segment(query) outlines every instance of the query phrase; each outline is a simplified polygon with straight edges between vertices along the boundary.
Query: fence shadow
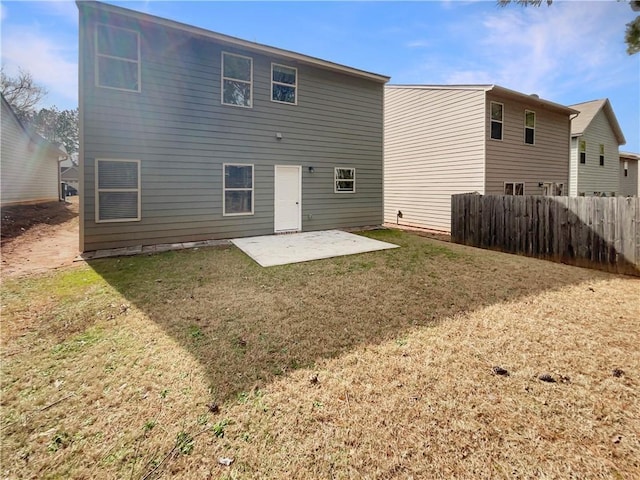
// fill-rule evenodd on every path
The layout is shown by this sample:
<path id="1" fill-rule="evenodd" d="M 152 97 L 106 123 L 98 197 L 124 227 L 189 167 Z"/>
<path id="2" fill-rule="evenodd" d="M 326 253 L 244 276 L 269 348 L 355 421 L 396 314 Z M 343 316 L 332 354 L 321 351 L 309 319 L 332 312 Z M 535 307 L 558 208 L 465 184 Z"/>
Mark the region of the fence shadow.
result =
<path id="1" fill-rule="evenodd" d="M 462 244 L 513 253 L 584 267 L 592 268 L 616 273 L 640 276 L 640 199 L 636 197 L 618 197 L 612 198 L 586 197 L 507 196 L 468 194 L 452 195 L 452 241 Z"/>

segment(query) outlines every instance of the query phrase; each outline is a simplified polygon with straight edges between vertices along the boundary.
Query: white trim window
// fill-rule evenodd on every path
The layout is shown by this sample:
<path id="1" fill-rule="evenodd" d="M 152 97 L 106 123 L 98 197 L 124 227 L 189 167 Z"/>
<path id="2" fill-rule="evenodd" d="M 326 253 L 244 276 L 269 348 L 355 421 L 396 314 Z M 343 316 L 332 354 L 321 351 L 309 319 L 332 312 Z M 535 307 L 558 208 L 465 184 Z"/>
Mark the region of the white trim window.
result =
<path id="1" fill-rule="evenodd" d="M 504 182 L 504 195 L 510 195 L 521 196 L 525 194 L 525 186 L 524 182 Z"/>
<path id="2" fill-rule="evenodd" d="M 490 127 L 490 138 L 497 140 L 503 140 L 503 129 L 504 107 L 505 106 L 501 103 L 491 101 L 490 104 L 490 114 L 491 118 Z"/>
<path id="3" fill-rule="evenodd" d="M 222 95 L 221 100 L 222 104 L 237 106 L 248 108 L 252 108 L 252 89 L 253 61 L 251 57 L 222 52 Z"/>
<path id="4" fill-rule="evenodd" d="M 95 82 L 97 87 L 114 89 L 124 91 L 141 92 L 140 71 L 140 34 L 135 31 L 108 25 L 98 24 L 95 32 Z"/>
<path id="5" fill-rule="evenodd" d="M 526 144 L 535 145 L 535 111 L 525 110 L 525 118 L 524 139 L 524 143 Z"/>
<path id="6" fill-rule="evenodd" d="M 106 159 L 95 159 L 95 200 L 96 204 L 95 217 L 96 223 L 141 221 L 141 193 L 140 160 Z"/>
<path id="7" fill-rule="evenodd" d="M 271 75 L 272 79 L 271 84 L 271 100 L 278 103 L 297 104 L 297 81 L 298 77 L 297 68 L 287 66 L 273 63 L 271 65 Z"/>
<path id="8" fill-rule="evenodd" d="M 334 172 L 334 193 L 355 193 L 356 172 L 354 168 L 349 168 L 335 167 Z"/>
<path id="9" fill-rule="evenodd" d="M 579 160 L 580 164 L 586 164 L 586 141 L 584 140 L 579 140 Z"/>
<path id="10" fill-rule="evenodd" d="M 223 164 L 223 216 L 252 215 L 254 212 L 254 165 L 250 164 Z"/>

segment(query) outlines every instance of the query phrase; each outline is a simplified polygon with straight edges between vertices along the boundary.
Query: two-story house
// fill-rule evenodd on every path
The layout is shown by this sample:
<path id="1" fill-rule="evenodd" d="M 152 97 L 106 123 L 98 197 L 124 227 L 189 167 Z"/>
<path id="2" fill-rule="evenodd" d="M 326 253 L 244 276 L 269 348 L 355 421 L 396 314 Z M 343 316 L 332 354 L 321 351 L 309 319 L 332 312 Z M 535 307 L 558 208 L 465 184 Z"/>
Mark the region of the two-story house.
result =
<path id="1" fill-rule="evenodd" d="M 451 194 L 477 192 L 481 194 L 534 195 L 566 195 L 569 173 L 570 118 L 578 112 L 562 105 L 495 85 L 390 85 L 385 88 L 384 176 L 385 202 L 384 212 L 385 222 L 450 232 Z"/>
<path id="2" fill-rule="evenodd" d="M 573 105 L 569 107 L 580 112 L 572 121 L 571 128 L 571 147 L 569 193 L 572 196 L 594 195 L 603 196 L 614 196 L 618 194 L 619 188 L 619 146 L 627 143 L 608 98 Z"/>
<path id="3" fill-rule="evenodd" d="M 273 233 L 378 225 L 382 223 L 383 91 L 388 77 L 107 4 L 81 1 L 79 5 L 80 63 L 80 247 L 81 251 L 131 246 L 262 235 Z"/>
<path id="4" fill-rule="evenodd" d="M 5 98 L 0 94 L 1 123 L 0 150 L 0 206 L 42 203 L 60 200 L 60 162 L 65 160 L 68 156 L 64 146 L 47 140 L 23 124 Z"/>
<path id="5" fill-rule="evenodd" d="M 632 152 L 620 152 L 619 157 L 619 188 L 618 195 L 623 196 L 638 196 L 640 189 L 640 178 L 639 171 L 640 155 Z"/>

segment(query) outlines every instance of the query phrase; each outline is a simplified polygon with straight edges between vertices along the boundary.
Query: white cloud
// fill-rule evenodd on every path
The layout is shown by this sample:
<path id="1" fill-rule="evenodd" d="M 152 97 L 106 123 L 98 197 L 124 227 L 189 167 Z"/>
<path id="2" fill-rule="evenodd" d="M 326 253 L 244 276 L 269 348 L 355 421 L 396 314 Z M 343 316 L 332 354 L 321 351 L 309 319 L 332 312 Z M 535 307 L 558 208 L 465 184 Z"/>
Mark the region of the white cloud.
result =
<path id="1" fill-rule="evenodd" d="M 414 40 L 406 43 L 406 47 L 411 48 L 427 48 L 431 46 L 431 42 L 430 42 L 426 40 Z"/>
<path id="2" fill-rule="evenodd" d="M 77 106 L 78 87 L 77 82 L 78 72 L 75 42 L 62 40 L 60 31 L 44 31 L 38 27 L 10 26 L 3 28 L 2 39 L 2 66 L 8 74 L 15 75 L 20 68 L 32 74 L 36 83 L 43 85 L 50 93 L 45 99 L 46 105 L 55 104 L 61 108 L 71 108 Z"/>
<path id="3" fill-rule="evenodd" d="M 480 39 L 474 52 L 478 55 L 478 63 L 485 63 L 485 67 L 479 67 L 474 73 L 483 78 L 493 77 L 493 82 L 522 92 L 536 92 L 544 96 L 556 95 L 585 82 L 609 87 L 620 82 L 616 75 L 621 66 L 615 64 L 625 56 L 622 36 L 629 6 L 602 2 L 577 5 L 571 2 L 558 2 L 549 7 L 536 8 L 500 9 L 485 18 L 480 29 L 476 33 Z M 452 70 L 449 79 L 471 76 L 466 68 L 461 71 Z"/>

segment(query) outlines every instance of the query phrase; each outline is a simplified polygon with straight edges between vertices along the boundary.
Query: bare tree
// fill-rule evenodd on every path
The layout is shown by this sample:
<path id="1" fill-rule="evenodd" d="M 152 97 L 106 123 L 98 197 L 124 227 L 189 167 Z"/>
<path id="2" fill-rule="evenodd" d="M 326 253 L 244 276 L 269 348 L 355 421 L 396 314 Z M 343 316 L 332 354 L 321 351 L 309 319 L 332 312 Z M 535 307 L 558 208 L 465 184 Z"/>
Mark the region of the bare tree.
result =
<path id="1" fill-rule="evenodd" d="M 48 92 L 44 87 L 35 83 L 31 74 L 20 69 L 19 74 L 15 77 L 10 76 L 5 73 L 4 69 L 0 69 L 0 90 L 5 99 L 12 107 L 19 118 L 24 121 L 28 120 L 33 113 L 36 105 L 45 97 Z"/>

